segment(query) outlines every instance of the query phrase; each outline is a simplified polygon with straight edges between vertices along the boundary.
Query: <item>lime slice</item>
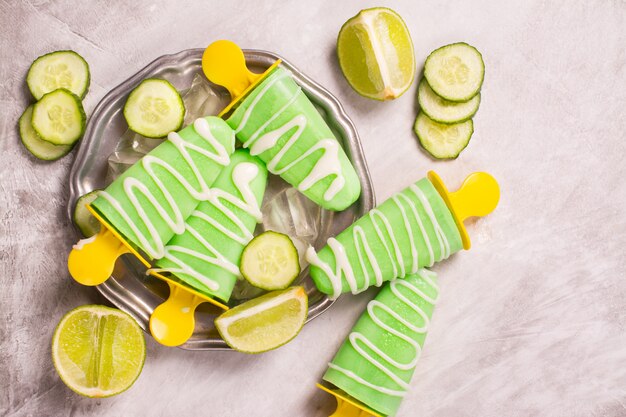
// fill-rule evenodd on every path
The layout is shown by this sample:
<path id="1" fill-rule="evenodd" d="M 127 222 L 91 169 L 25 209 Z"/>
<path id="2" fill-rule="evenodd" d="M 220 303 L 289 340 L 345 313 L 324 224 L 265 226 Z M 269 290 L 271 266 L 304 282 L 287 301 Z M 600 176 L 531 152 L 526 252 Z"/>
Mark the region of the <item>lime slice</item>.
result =
<path id="1" fill-rule="evenodd" d="M 299 285 L 285 290 L 272 292 L 246 302 L 227 311 L 218 317 L 215 321 L 215 326 L 226 343 L 234 349 L 246 353 L 262 353 L 280 347 L 294 338 L 300 331 L 306 320 L 308 309 L 308 299 L 305 289 Z"/>
<path id="2" fill-rule="evenodd" d="M 340 65 L 346 79 L 356 92 L 366 97 L 378 100 L 389 100 L 397 98 L 409 88 L 415 78 L 416 66 L 413 45 L 408 28 L 403 20 L 397 13 L 390 9 L 377 7 L 363 10 L 344 24 L 340 31 L 337 42 L 337 52 Z"/>
<path id="3" fill-rule="evenodd" d="M 240 264 L 240 270 L 245 279 L 253 285 L 266 290 L 278 290 L 287 288 L 300 273 L 300 269 L 298 253 L 291 239 L 287 235 L 267 230 L 250 241 L 243 251 Z"/>
<path id="4" fill-rule="evenodd" d="M 52 339 L 52 357 L 54 365 L 60 377 L 67 386 L 79 394 L 89 397 L 107 397 L 121 393 L 130 387 L 141 373 L 145 358 L 145 340 L 142 330 L 131 316 L 117 309 L 96 305 L 85 305 L 70 311 L 59 322 Z"/>

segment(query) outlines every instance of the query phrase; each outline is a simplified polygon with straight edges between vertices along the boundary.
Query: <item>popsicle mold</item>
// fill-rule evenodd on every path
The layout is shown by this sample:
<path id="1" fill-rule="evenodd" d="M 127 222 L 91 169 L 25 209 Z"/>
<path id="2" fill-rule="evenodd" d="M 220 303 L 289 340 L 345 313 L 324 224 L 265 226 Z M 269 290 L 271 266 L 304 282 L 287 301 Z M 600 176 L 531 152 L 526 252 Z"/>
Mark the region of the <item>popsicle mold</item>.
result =
<path id="1" fill-rule="evenodd" d="M 359 319 L 331 362 L 322 379 L 344 393 L 344 400 L 351 400 L 352 409 L 364 409 L 363 405 L 383 415 L 394 415 L 409 388 L 409 384 L 420 356 L 434 308 L 438 298 L 437 275 L 425 269 L 421 269 L 415 274 L 411 274 L 403 279 L 394 280 L 385 285 L 374 299 L 368 303 L 366 310 Z"/>

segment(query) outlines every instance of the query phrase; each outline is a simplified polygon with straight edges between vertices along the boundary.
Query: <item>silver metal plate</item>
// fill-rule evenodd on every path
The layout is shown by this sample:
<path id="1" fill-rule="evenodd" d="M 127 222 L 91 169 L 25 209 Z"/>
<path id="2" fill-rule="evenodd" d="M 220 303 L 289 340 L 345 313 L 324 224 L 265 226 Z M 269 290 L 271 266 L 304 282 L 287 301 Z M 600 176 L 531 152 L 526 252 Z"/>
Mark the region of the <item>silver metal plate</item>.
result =
<path id="1" fill-rule="evenodd" d="M 194 76 L 201 72 L 201 57 L 204 49 L 190 49 L 175 54 L 162 56 L 109 92 L 96 107 L 90 119 L 84 136 L 80 143 L 70 175 L 70 196 L 67 208 L 67 214 L 71 221 L 77 199 L 89 191 L 105 188 L 107 184 L 108 156 L 115 151 L 121 136 L 128 129 L 122 113 L 127 96 L 134 87 L 145 78 L 156 77 L 167 79 L 180 91 L 189 88 Z M 356 128 L 334 96 L 281 57 L 270 52 L 258 50 L 244 50 L 248 67 L 259 72 L 267 68 L 278 59 L 284 60 L 281 65 L 292 72 L 295 80 L 318 109 L 336 135 L 351 160 L 360 179 L 362 188 L 360 199 L 347 210 L 340 212 L 321 210 L 316 248 L 323 246 L 328 238 L 337 234 L 375 206 L 375 199 L 371 181 Z M 96 288 L 112 303 L 135 317 L 144 330 L 148 329 L 150 316 L 155 308 L 164 301 L 168 293 L 168 286 L 159 280 L 145 275 L 145 269 L 135 257 L 125 254 L 118 261 L 111 278 Z M 205 302 L 196 311 L 196 327 L 193 335 L 181 348 L 193 350 L 223 350 L 229 348 L 217 333 L 213 325 L 213 319 L 222 311 Z M 316 290 L 306 268 L 296 282 L 305 286 L 309 299 L 309 321 L 331 307 L 333 300 Z M 227 93 L 224 89 L 224 106 L 228 103 Z"/>

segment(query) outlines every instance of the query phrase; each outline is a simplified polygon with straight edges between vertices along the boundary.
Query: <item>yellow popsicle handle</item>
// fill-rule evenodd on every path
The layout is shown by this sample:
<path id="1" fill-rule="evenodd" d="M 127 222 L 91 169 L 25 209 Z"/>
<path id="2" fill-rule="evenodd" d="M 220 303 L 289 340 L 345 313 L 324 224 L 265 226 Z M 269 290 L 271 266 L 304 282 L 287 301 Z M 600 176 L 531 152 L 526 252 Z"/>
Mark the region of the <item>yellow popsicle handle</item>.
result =
<path id="1" fill-rule="evenodd" d="M 455 210 L 461 221 L 465 221 L 468 217 L 480 217 L 485 216 L 492 212 L 496 207 L 498 203 L 500 195 L 499 187 L 497 182 L 490 174 L 483 172 L 476 172 L 467 177 L 460 188 L 456 192 L 450 193 L 450 197 L 451 203 Z"/>
<path id="2" fill-rule="evenodd" d="M 334 387 L 327 387 L 317 382 L 316 386 L 326 392 L 334 396 L 337 401 L 337 407 L 334 413 L 328 417 L 382 417 L 381 415 L 371 410 L 363 404 L 348 395 L 342 391 L 337 389 Z"/>
<path id="3" fill-rule="evenodd" d="M 337 407 L 334 413 L 328 417 L 370 417 L 373 415 L 357 407 L 353 404 L 337 397 Z"/>
<path id="4" fill-rule="evenodd" d="M 233 100 L 240 96 L 249 86 L 262 76 L 261 74 L 255 74 L 248 70 L 243 52 L 236 44 L 231 41 L 225 40 L 219 40 L 208 46 L 204 52 L 202 58 L 202 69 L 208 79 L 212 82 L 227 88 Z"/>
<path id="5" fill-rule="evenodd" d="M 81 284 L 89 286 L 93 286 L 101 284 L 109 278 L 113 271 L 115 263 L 118 257 L 125 253 L 130 253 L 129 249 L 106 227 L 102 227 L 99 233 L 91 238 L 81 240 L 71 251 L 68 260 L 68 268 L 71 275 L 75 280 Z"/>
<path id="6" fill-rule="evenodd" d="M 178 346 L 186 342 L 192 336 L 195 325 L 194 313 L 198 305 L 205 301 L 200 297 L 188 291 L 172 282 L 167 281 L 170 288 L 170 294 L 167 300 L 155 309 L 150 318 L 149 326 L 152 336 L 160 343 L 167 346 Z"/>
<path id="7" fill-rule="evenodd" d="M 202 69 L 208 80 L 224 87 L 228 90 L 231 96 L 231 103 L 224 109 L 220 112 L 219 117 L 229 112 L 231 108 L 259 83 L 267 75 L 277 66 L 280 64 L 281 60 L 274 62 L 266 71 L 261 74 L 253 73 L 247 68 L 244 54 L 240 47 L 231 41 L 225 40 L 220 40 L 213 43 L 206 48 L 202 57 Z"/>
<path id="8" fill-rule="evenodd" d="M 464 248 L 467 250 L 471 247 L 471 243 L 463 222 L 470 217 L 480 217 L 485 216 L 492 212 L 496 207 L 499 201 L 500 193 L 499 185 L 493 176 L 485 172 L 475 172 L 468 176 L 458 190 L 454 192 L 449 192 L 440 177 L 435 172 L 429 171 L 428 177 L 445 202 L 452 213 L 462 238 Z"/>

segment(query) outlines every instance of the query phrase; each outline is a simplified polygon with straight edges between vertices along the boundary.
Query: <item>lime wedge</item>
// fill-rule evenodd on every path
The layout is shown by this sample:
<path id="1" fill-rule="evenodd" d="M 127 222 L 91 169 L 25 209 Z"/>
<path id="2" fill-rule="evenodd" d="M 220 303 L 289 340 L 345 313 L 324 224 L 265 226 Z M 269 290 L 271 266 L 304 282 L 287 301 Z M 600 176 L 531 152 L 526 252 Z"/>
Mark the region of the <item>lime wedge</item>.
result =
<path id="1" fill-rule="evenodd" d="M 145 358 L 145 340 L 142 330 L 131 316 L 117 309 L 96 305 L 85 305 L 70 311 L 59 322 L 52 339 L 52 357 L 54 365 L 60 377 L 67 386 L 79 394 L 89 397 L 108 397 L 121 393 L 130 387 L 141 373 Z"/>
<path id="2" fill-rule="evenodd" d="M 301 285 L 280 291 L 271 292 L 230 309 L 218 317 L 215 321 L 215 326 L 226 343 L 234 349 L 246 353 L 262 353 L 280 347 L 294 338 L 300 331 L 306 320 L 308 309 L 308 298 L 305 290 Z"/>
<path id="3" fill-rule="evenodd" d="M 272 231 L 266 231 L 250 241 L 243 251 L 240 263 L 240 270 L 245 279 L 253 285 L 264 290 L 280 290 L 288 287 L 300 273 L 298 253 L 290 237 L 284 234 Z"/>
<path id="4" fill-rule="evenodd" d="M 346 79 L 356 92 L 366 97 L 378 100 L 389 100 L 397 98 L 409 88 L 415 78 L 416 66 L 413 45 L 408 28 L 403 20 L 397 13 L 390 9 L 377 7 L 363 10 L 344 24 L 340 31 L 337 42 L 337 52 L 340 65 Z"/>

